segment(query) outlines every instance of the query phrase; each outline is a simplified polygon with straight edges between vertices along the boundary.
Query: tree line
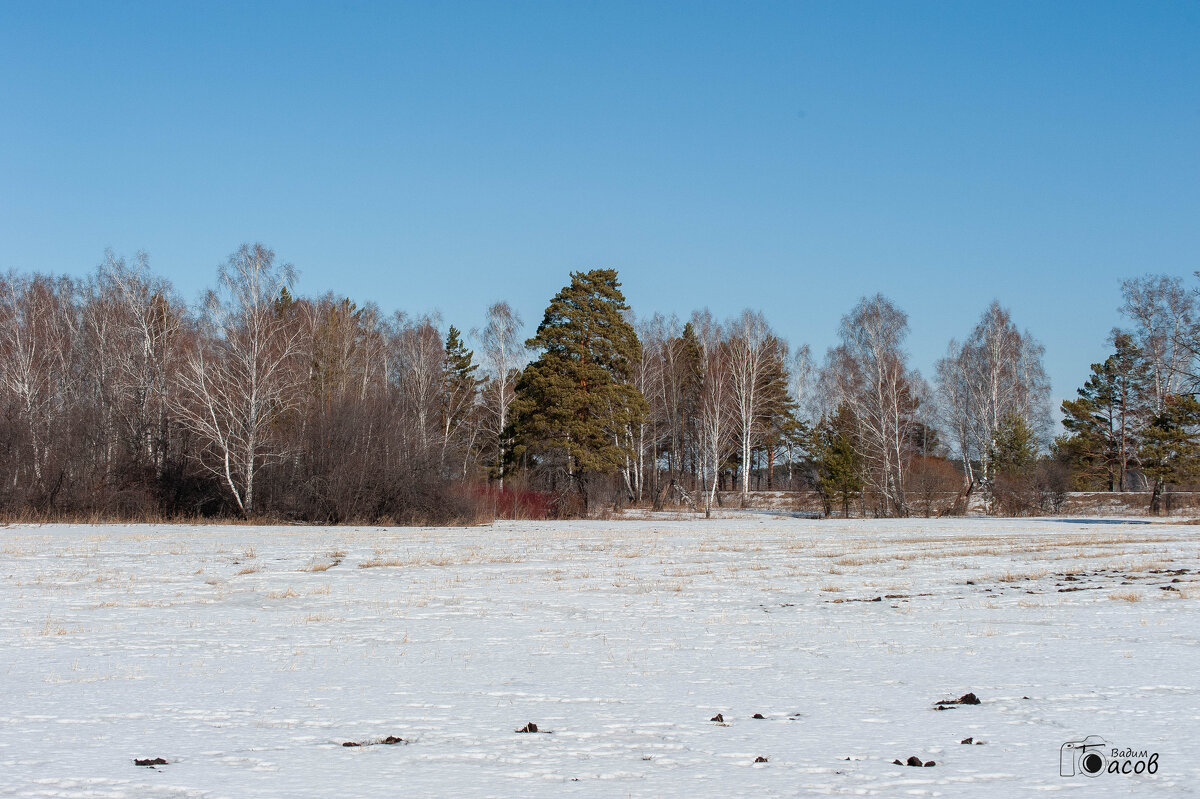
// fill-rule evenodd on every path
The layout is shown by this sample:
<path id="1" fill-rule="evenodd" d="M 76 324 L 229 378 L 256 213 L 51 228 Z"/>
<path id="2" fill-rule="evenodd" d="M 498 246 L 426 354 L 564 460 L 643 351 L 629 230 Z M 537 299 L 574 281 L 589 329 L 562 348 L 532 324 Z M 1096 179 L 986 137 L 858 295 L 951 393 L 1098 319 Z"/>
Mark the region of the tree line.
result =
<path id="1" fill-rule="evenodd" d="M 994 302 L 960 344 L 952 340 L 930 383 L 907 364 L 907 316 L 882 294 L 863 298 L 841 321 L 838 343 L 818 365 L 807 346 L 792 346 L 755 310 L 721 321 L 704 309 L 687 317 L 634 316 L 613 269 L 576 272 L 550 303 L 533 337 L 521 340 L 522 320 L 506 302 L 496 302 L 469 332 L 432 315 L 389 314 L 340 296 L 295 296 L 295 271 L 264 246 L 247 244 L 228 257 L 202 303 L 189 308 L 141 254 L 128 261 L 111 253 L 87 279 L 11 273 L 0 278 L 0 512 L 10 518 L 266 517 L 317 522 L 450 522 L 509 516 L 579 515 L 628 504 L 710 511 L 718 504 L 747 504 L 755 490 L 789 490 L 827 514 L 897 516 L 968 512 L 1032 513 L 1058 509 L 1067 490 L 1150 491 L 1157 512 L 1166 493 L 1197 478 L 1200 409 L 1190 391 L 1199 376 L 1196 293 L 1174 277 L 1150 276 L 1123 284 L 1128 330 L 1113 330 L 1113 353 L 1063 408 L 1065 432 L 1053 436 L 1042 346 Z"/>

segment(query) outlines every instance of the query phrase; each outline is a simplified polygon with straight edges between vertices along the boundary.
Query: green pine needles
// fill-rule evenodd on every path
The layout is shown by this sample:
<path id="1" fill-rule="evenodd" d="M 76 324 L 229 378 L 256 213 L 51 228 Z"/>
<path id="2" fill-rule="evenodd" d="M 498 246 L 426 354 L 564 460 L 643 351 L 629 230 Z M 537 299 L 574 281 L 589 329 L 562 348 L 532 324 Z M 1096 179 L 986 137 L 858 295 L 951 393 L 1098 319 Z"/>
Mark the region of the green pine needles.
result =
<path id="1" fill-rule="evenodd" d="M 612 475 L 633 457 L 631 433 L 648 411 L 644 397 L 629 381 L 642 350 L 637 336 L 624 314 L 628 308 L 614 269 L 572 273 L 570 282 L 552 300 L 534 337 L 525 342 L 528 348 L 542 351 L 540 357 L 527 367 L 517 385 L 513 409 L 514 456 L 534 466 L 563 473 L 580 493 L 587 510 L 587 482 L 592 475 Z"/>

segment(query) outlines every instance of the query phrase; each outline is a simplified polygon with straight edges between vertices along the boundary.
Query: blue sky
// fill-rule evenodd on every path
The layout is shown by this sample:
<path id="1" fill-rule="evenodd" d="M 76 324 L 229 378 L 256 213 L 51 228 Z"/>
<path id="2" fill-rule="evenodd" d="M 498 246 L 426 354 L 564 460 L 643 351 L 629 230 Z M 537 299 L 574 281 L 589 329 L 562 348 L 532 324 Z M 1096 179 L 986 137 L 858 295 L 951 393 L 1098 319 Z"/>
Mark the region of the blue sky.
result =
<path id="1" fill-rule="evenodd" d="M 141 248 L 189 301 L 212 283 L 216 266 L 243 241 L 262 241 L 299 268 L 301 293 L 335 292 L 410 312 L 441 311 L 447 322 L 470 329 L 497 298 L 511 301 L 532 329 L 572 269 L 616 267 L 635 311 L 681 314 L 707 305 L 720 317 L 757 307 L 781 333 L 821 354 L 835 341 L 838 319 L 864 294 L 882 291 L 910 315 L 912 362 L 929 378 L 950 337 L 964 338 L 993 298 L 1043 342 L 1056 397 L 1071 396 L 1117 323 L 1120 279 L 1150 272 L 1190 275 L 1200 258 L 1200 3 L 617 3 L 17 3 L 0 0 L 0 268 L 82 274 L 96 267 L 106 246 L 128 255 Z"/>

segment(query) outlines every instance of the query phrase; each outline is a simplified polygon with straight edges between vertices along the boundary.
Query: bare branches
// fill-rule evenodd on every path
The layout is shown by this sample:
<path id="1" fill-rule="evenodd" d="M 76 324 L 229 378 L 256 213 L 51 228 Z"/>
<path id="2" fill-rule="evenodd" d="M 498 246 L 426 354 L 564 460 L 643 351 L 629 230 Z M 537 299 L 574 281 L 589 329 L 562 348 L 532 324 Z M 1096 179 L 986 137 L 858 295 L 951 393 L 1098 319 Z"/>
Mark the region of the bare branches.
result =
<path id="1" fill-rule="evenodd" d="M 1048 403 L 1049 383 L 1042 364 L 1043 346 L 1028 333 L 1020 333 L 1007 310 L 994 301 L 986 310 L 968 340 L 960 346 L 952 340 L 947 355 L 936 364 L 938 388 L 943 424 L 952 432 L 969 488 L 975 481 L 975 464 L 980 464 L 982 481 L 990 477 L 990 454 L 997 432 L 1006 416 L 1018 417 L 1045 440 L 1049 423 Z"/>
<path id="2" fill-rule="evenodd" d="M 174 406 L 182 424 L 207 442 L 209 448 L 201 463 L 224 482 L 243 515 L 253 514 L 256 471 L 266 463 L 282 460 L 288 450 L 274 423 L 298 408 L 296 387 L 299 377 L 294 362 L 300 353 L 301 327 L 288 290 L 295 276 L 290 265 L 275 265 L 273 252 L 257 245 L 244 245 L 219 269 L 219 290 L 208 293 L 202 322 L 206 333 L 187 356 L 178 378 L 180 397 Z"/>
<path id="3" fill-rule="evenodd" d="M 868 468 L 868 475 L 875 489 L 883 499 L 886 513 L 903 516 L 909 513 L 904 491 L 905 472 L 911 455 L 912 432 L 916 427 L 921 381 L 919 374 L 907 370 L 903 341 L 907 333 L 907 316 L 881 294 L 862 299 L 850 313 L 843 317 L 840 329 L 842 344 L 829 352 L 823 378 L 826 388 L 836 399 L 836 403 L 848 407 L 860 428 L 855 443 Z"/>

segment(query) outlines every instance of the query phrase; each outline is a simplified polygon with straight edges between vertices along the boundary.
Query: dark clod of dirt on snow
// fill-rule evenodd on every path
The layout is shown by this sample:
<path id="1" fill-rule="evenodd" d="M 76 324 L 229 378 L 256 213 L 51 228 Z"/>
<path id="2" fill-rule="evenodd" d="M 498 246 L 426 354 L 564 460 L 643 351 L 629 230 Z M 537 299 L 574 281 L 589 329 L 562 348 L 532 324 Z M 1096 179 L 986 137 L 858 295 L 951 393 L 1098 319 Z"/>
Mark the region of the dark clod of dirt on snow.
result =
<path id="1" fill-rule="evenodd" d="M 765 719 L 765 715 L 764 717 L 761 713 L 756 713 L 751 717 L 754 719 Z"/>
<path id="2" fill-rule="evenodd" d="M 982 703 L 973 692 L 969 692 L 957 699 L 940 700 L 935 703 L 937 710 L 947 709 L 946 706 L 961 705 L 977 705 Z"/>
<path id="3" fill-rule="evenodd" d="M 935 761 L 922 761 L 922 759 L 915 755 L 909 757 L 906 762 L 902 762 L 899 760 L 893 760 L 893 764 L 898 765 L 905 765 L 911 767 L 933 767 L 936 765 Z"/>
<path id="4" fill-rule="evenodd" d="M 968 737 L 960 741 L 960 744 L 969 745 L 973 743 L 973 737 Z"/>
<path id="5" fill-rule="evenodd" d="M 724 721 L 723 714 L 719 713 L 709 720 L 713 722 L 723 723 Z"/>
<path id="6" fill-rule="evenodd" d="M 517 733 L 541 733 L 548 734 L 552 731 L 544 730 L 539 730 L 538 726 L 533 722 L 529 722 L 526 726 L 515 731 Z"/>
<path id="7" fill-rule="evenodd" d="M 359 747 L 377 745 L 388 745 L 407 744 L 408 740 L 398 737 L 390 735 L 377 740 L 360 742 L 356 741 L 347 741 L 342 744 L 343 747 Z"/>
<path id="8" fill-rule="evenodd" d="M 152 767 L 162 765 L 167 765 L 168 761 L 160 757 L 159 758 L 145 759 L 134 759 L 135 766 Z"/>
<path id="9" fill-rule="evenodd" d="M 759 756 L 755 758 L 754 762 L 757 763 L 765 763 L 769 762 L 767 758 L 762 756 Z"/>

